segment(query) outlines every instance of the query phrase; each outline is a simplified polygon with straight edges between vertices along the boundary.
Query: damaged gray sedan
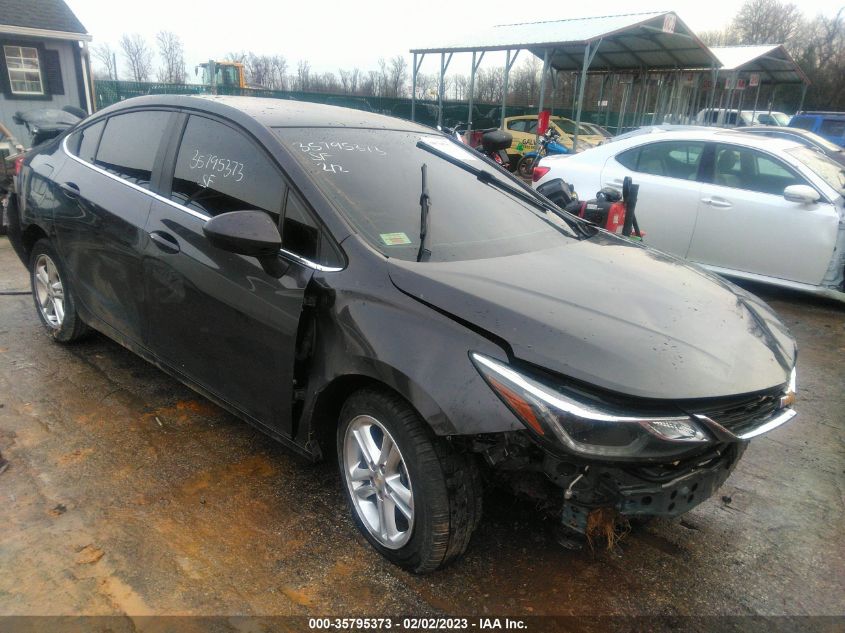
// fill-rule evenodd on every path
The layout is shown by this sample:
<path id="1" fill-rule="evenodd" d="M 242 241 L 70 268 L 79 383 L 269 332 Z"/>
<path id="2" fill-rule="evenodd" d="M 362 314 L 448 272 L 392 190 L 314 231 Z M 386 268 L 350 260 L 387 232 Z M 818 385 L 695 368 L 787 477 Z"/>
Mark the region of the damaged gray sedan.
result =
<path id="1" fill-rule="evenodd" d="M 527 494 L 543 494 L 568 530 L 584 535 L 594 517 L 678 516 L 708 498 L 728 477 L 750 440 L 794 417 L 795 341 L 771 309 L 752 295 L 694 266 L 613 235 L 562 211 L 478 153 L 427 127 L 375 114 L 321 105 L 259 98 L 149 96 L 108 107 L 25 157 L 12 210 L 12 243 L 30 271 L 36 310 L 46 332 L 61 344 L 75 341 L 92 328 L 109 336 L 310 460 L 336 459 L 352 519 L 373 548 L 395 563 L 420 574 L 447 565 L 464 552 L 480 519 L 484 484 L 500 478 Z"/>

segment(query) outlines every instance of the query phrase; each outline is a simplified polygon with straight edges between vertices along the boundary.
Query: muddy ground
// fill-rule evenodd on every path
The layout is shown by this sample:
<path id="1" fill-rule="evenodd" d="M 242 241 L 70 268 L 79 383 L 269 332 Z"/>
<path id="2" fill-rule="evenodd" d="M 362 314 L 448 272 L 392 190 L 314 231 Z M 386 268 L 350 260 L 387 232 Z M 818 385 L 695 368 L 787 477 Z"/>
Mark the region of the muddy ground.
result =
<path id="1" fill-rule="evenodd" d="M 0 614 L 447 614 L 580 615 L 845 614 L 845 497 L 845 306 L 754 286 L 782 316 L 799 341 L 799 417 L 789 425 L 752 442 L 744 458 L 719 494 L 679 520 L 657 521 L 626 536 L 618 552 L 567 551 L 557 544 L 549 521 L 539 517 L 530 505 L 498 492 L 485 497 L 485 516 L 466 557 L 447 570 L 423 577 L 412 576 L 386 563 L 365 544 L 346 514 L 334 468 L 307 463 L 101 335 L 69 347 L 54 344 L 41 329 L 30 296 L 0 295 L 0 449 L 11 465 L 0 477 Z M 27 274 L 4 238 L 0 239 L 0 292 L 28 288 Z"/>

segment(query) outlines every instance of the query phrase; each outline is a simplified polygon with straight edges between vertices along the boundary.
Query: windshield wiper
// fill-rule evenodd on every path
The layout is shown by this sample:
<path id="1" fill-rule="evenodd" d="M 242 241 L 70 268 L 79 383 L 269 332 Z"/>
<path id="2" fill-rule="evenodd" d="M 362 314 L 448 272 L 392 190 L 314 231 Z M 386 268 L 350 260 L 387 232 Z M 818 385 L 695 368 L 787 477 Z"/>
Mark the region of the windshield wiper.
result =
<path id="1" fill-rule="evenodd" d="M 517 186 L 511 185 L 499 179 L 492 173 L 486 170 L 472 166 L 460 159 L 438 149 L 421 140 L 416 143 L 417 147 L 435 155 L 452 164 L 468 172 L 484 183 L 493 186 L 545 211 L 550 211 L 565 221 L 570 226 L 584 236 L 590 237 L 595 233 L 573 218 L 569 217 L 550 201 L 547 202 L 533 192 L 524 191 Z"/>
<path id="2" fill-rule="evenodd" d="M 428 225 L 428 218 L 430 206 L 430 198 L 427 185 L 427 166 L 424 162 L 421 167 L 421 184 L 420 207 L 421 211 L 420 228 L 420 243 L 416 261 L 420 262 L 425 252 L 425 240 L 427 235 Z"/>

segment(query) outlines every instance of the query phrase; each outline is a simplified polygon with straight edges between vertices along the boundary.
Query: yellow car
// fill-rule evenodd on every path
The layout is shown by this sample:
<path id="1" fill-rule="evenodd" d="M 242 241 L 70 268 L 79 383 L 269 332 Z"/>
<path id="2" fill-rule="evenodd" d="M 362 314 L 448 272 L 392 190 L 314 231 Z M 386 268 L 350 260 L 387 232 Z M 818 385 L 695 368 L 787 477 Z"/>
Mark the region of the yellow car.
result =
<path id="1" fill-rule="evenodd" d="M 537 115 L 525 115 L 521 116 L 505 117 L 504 129 L 513 135 L 513 143 L 508 151 L 509 155 L 516 154 L 520 155 L 536 150 Z M 576 127 L 576 123 L 570 119 L 554 115 L 550 120 L 550 126 L 557 130 L 560 135 L 558 142 L 571 150 L 572 146 L 572 140 Z M 578 151 L 601 144 L 606 139 L 601 135 L 594 134 L 582 124 L 579 129 L 578 146 Z"/>

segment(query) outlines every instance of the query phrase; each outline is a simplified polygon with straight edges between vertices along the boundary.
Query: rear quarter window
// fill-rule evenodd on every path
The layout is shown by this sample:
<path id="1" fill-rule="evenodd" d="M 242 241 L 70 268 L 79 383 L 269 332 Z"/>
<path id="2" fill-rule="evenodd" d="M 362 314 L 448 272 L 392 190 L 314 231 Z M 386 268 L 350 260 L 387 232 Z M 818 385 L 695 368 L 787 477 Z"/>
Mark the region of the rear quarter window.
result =
<path id="1" fill-rule="evenodd" d="M 96 155 L 95 164 L 103 169 L 139 186 L 149 189 L 156 158 L 165 130 L 170 120 L 170 113 L 165 111 L 140 111 L 114 115 L 108 119 Z"/>
<path id="2" fill-rule="evenodd" d="M 68 140 L 68 147 L 72 154 L 87 162 L 94 162 L 97 149 L 101 136 L 103 130 L 105 126 L 105 121 L 100 121 L 77 132 Z"/>

